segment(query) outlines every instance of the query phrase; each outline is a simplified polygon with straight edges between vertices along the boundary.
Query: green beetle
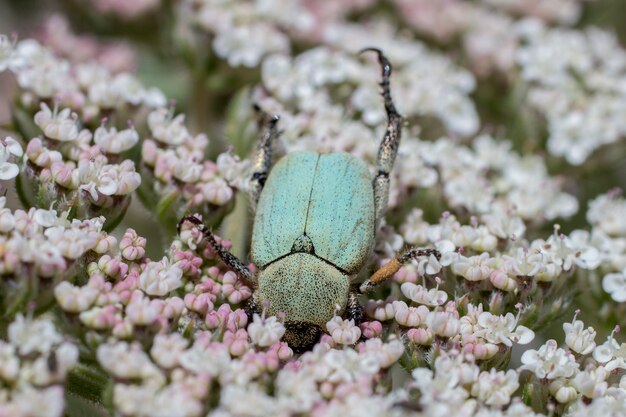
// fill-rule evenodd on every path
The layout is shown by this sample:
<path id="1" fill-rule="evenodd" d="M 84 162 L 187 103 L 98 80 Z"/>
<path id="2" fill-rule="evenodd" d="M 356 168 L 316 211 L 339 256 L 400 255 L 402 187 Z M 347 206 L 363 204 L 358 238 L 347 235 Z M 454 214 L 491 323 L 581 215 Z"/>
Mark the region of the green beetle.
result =
<path id="1" fill-rule="evenodd" d="M 429 249 L 411 249 L 383 266 L 368 280 L 360 285 L 354 285 L 354 280 L 367 261 L 373 248 L 376 230 L 387 206 L 389 187 L 389 175 L 396 156 L 401 133 L 402 118 L 396 110 L 391 97 L 389 85 L 391 65 L 380 50 L 368 47 L 365 51 L 377 52 L 382 69 L 382 94 L 388 119 L 388 125 L 377 156 L 377 173 L 372 179 L 365 163 L 351 155 L 343 152 L 324 154 L 313 152 L 295 152 L 284 157 L 272 169 L 271 144 L 278 135 L 277 116 L 270 118 L 260 141 L 251 182 L 253 199 L 257 203 L 252 236 L 251 257 L 258 270 L 256 276 L 237 258 L 217 243 L 211 232 L 196 217 L 188 216 L 180 221 L 190 221 L 201 229 L 206 239 L 222 260 L 236 272 L 255 292 L 247 310 L 251 313 L 264 306 L 271 315 L 285 314 L 285 341 L 297 351 L 308 349 L 316 342 L 328 321 L 337 313 L 360 322 L 362 310 L 357 297 L 395 274 L 403 263 L 415 257 L 439 253 Z"/>

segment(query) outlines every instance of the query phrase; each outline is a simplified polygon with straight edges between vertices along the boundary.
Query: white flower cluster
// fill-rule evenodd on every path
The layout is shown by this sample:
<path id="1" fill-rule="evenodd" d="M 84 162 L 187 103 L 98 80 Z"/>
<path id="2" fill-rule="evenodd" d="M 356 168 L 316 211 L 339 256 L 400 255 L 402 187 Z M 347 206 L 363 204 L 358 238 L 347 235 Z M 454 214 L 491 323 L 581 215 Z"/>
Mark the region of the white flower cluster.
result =
<path id="1" fill-rule="evenodd" d="M 485 0 L 474 2 L 468 2 L 461 0 L 447 0 L 443 2 L 434 2 L 427 0 L 394 0 L 400 18 L 407 22 L 422 35 L 436 40 L 438 44 L 445 45 L 450 48 L 455 48 L 458 44 L 469 60 L 468 65 L 481 79 L 495 74 L 511 81 L 515 62 L 515 55 L 522 41 L 522 34 L 529 21 L 540 21 L 548 25 L 556 24 L 571 26 L 578 22 L 582 13 L 583 5 L 589 0 L 556 0 L 548 2 L 537 0 Z"/>
<path id="2" fill-rule="evenodd" d="M 119 132 L 114 128 L 108 130 L 103 127 L 97 128 L 95 138 L 98 144 L 92 145 L 92 132 L 87 129 L 80 129 L 80 123 L 77 115 L 68 108 L 59 111 L 56 107 L 52 111 L 46 103 L 41 103 L 41 110 L 35 114 L 34 121 L 43 133 L 44 138 L 33 138 L 28 142 L 25 159 L 30 163 L 26 170 L 27 175 L 42 189 L 47 201 L 52 202 L 56 201 L 75 200 L 75 206 L 84 200 L 93 205 L 109 207 L 119 203 L 140 185 L 141 177 L 135 170 L 134 163 L 130 160 L 125 160 L 118 164 L 109 163 L 109 155 L 114 157 L 119 153 L 132 147 L 139 139 L 133 128 Z"/>
<path id="3" fill-rule="evenodd" d="M 597 332 L 592 328 L 584 328 L 583 322 L 575 318 L 571 323 L 564 323 L 563 328 L 566 335 L 566 348 L 560 348 L 555 340 L 549 340 L 536 350 L 528 350 L 522 354 L 520 371 L 530 371 L 534 377 L 548 386 L 549 392 L 555 401 L 564 405 L 564 416 L 594 415 L 594 411 L 606 409 L 607 405 L 612 410 L 606 415 L 623 415 L 626 411 L 626 377 L 616 373 L 617 369 L 626 369 L 625 352 L 626 344 L 619 344 L 612 333 L 604 344 L 597 346 L 594 340 Z"/>
<path id="4" fill-rule="evenodd" d="M 514 370 L 498 371 L 493 368 L 489 371 L 481 371 L 478 365 L 474 363 L 472 356 L 463 354 L 457 351 L 453 351 L 437 358 L 434 363 L 433 370 L 422 368 L 415 369 L 412 374 L 413 379 L 408 386 L 417 388 L 421 394 L 418 400 L 413 400 L 414 406 L 419 406 L 427 416 L 440 417 L 452 415 L 458 416 L 529 417 L 539 416 L 528 407 L 517 400 L 512 400 L 513 395 L 519 387 L 518 373 Z"/>
<path id="5" fill-rule="evenodd" d="M 173 113 L 165 108 L 158 108 L 148 115 L 148 123 L 153 138 L 144 140 L 142 150 L 142 162 L 152 171 L 156 179 L 151 190 L 161 197 L 166 197 L 174 193 L 181 195 L 186 205 L 186 210 L 192 207 L 201 207 L 207 204 L 222 206 L 231 201 L 234 195 L 234 188 L 246 188 L 249 160 L 241 161 L 229 152 L 221 153 L 215 162 L 206 159 L 205 154 L 209 139 L 203 134 L 192 136 L 184 125 L 185 116 L 181 114 L 174 117 Z"/>
<path id="6" fill-rule="evenodd" d="M 463 316 L 459 312 L 459 306 L 454 302 L 450 302 L 444 305 L 445 299 L 443 291 L 439 296 L 440 307 L 430 308 L 420 300 L 409 306 L 405 301 L 386 302 L 382 300 L 369 300 L 367 307 L 368 315 L 374 319 L 382 321 L 393 319 L 405 330 L 408 342 L 422 348 L 441 344 L 441 341 L 446 340 L 446 344 L 439 347 L 450 346 L 460 347 L 464 353 L 472 354 L 474 358 L 481 360 L 489 359 L 511 348 L 513 343 L 521 345 L 530 343 L 534 338 L 534 332 L 526 327 L 518 324 L 518 317 L 510 313 L 498 316 L 484 311 L 482 304 L 476 306 L 469 304 L 464 307 L 468 310 Z M 426 292 L 422 287 L 411 283 L 403 283 L 402 292 L 411 296 Z"/>
<path id="7" fill-rule="evenodd" d="M 587 212 L 587 220 L 593 226 L 592 235 L 604 257 L 602 268 L 607 273 L 604 277 L 602 283 L 603 289 L 610 294 L 613 300 L 622 303 L 626 300 L 626 199 L 621 195 L 622 191 L 617 189 L 600 196 L 589 202 L 589 208 Z"/>
<path id="8" fill-rule="evenodd" d="M 383 104 L 379 89 L 379 72 L 375 66 L 363 64 L 356 55 L 360 47 L 380 45 L 394 64 L 394 75 L 391 80 L 391 88 L 400 112 L 406 117 L 431 117 L 439 120 L 452 135 L 471 135 L 478 130 L 479 120 L 469 95 L 473 90 L 475 81 L 470 73 L 457 67 L 445 57 L 432 53 L 422 43 L 398 40 L 382 29 L 378 31 L 343 27 L 341 31 L 333 34 L 332 46 L 311 49 L 293 58 L 283 55 L 273 55 L 264 60 L 262 68 L 263 85 L 270 96 L 259 95 L 258 101 L 267 112 L 280 115 L 285 140 L 290 150 L 303 148 L 322 151 L 344 150 L 373 160 L 386 120 Z M 346 89 L 345 84 L 355 85 L 355 90 Z M 352 113 L 344 111 L 351 104 Z M 355 113 L 361 120 L 351 120 Z M 345 86 L 340 91 L 338 85 Z"/>
<path id="9" fill-rule="evenodd" d="M 173 249 L 171 259 L 165 256 L 160 262 L 154 262 L 144 257 L 146 240 L 138 236 L 133 229 L 128 229 L 117 246 L 114 241 L 107 250 L 86 267 L 89 277 L 87 284 L 80 286 L 64 281 L 55 287 L 54 292 L 57 303 L 68 315 L 77 315 L 79 320 L 87 329 L 121 339 L 129 338 L 137 328 L 158 330 L 168 328 L 171 323 L 175 323 L 184 311 L 185 304 L 182 298 L 176 296 L 174 292 L 184 284 L 185 275 L 198 275 L 190 267 L 192 262 L 182 259 L 186 255 Z"/>
<path id="10" fill-rule="evenodd" d="M 20 144 L 16 140 L 11 137 L 7 137 L 0 141 L 0 180 L 8 180 L 16 177 L 19 173 L 19 167 L 14 161 L 15 158 L 20 158 L 23 154 L 23 150 Z"/>
<path id="11" fill-rule="evenodd" d="M 26 39 L 15 44 L 8 41 L 6 36 L 2 35 L 0 39 L 0 70 L 10 69 L 15 75 L 22 91 L 21 101 L 25 106 L 36 105 L 41 100 L 54 100 L 61 106 L 80 111 L 82 120 L 90 121 L 105 111 L 126 109 L 139 105 L 154 107 L 165 105 L 165 96 L 158 90 L 153 88 L 147 89 L 133 76 L 128 73 L 111 74 L 104 66 L 93 63 L 83 63 L 72 66 L 68 61 L 58 58 L 47 48 L 32 39 Z"/>
<path id="12" fill-rule="evenodd" d="M 53 323 L 49 318 L 43 317 L 33 320 L 19 315 L 8 327 L 8 341 L 0 340 L 0 415 L 16 417 L 60 417 L 64 415 L 65 397 L 64 386 L 68 371 L 78 362 L 78 348 L 73 344 L 64 340 L 63 336 L 57 332 Z"/>
<path id="13" fill-rule="evenodd" d="M 481 0 L 487 5 L 492 6 L 505 11 L 514 15 L 519 15 L 537 18 L 549 23 L 556 23 L 568 25 L 573 25 L 578 21 L 581 15 L 584 3 L 593 0 L 556 0 L 548 2 L 540 0 Z"/>
<path id="14" fill-rule="evenodd" d="M 240 378 L 242 382 L 225 385 L 221 393 L 219 407 L 210 415 L 291 415 L 295 414 L 328 415 L 347 415 L 340 412 L 363 410 L 364 404 L 357 405 L 376 392 L 375 401 L 366 402 L 374 408 L 367 409 L 366 415 L 370 415 L 373 411 L 388 412 L 393 406 L 393 401 L 389 401 L 377 391 L 379 373 L 390 366 L 399 359 L 403 352 L 403 345 L 399 340 L 393 339 L 384 344 L 380 339 L 372 339 L 358 346 L 356 350 L 352 348 L 334 349 L 327 343 L 319 343 L 312 352 L 307 352 L 278 371 L 275 377 L 274 388 L 274 395 L 269 395 L 267 387 L 261 380 L 253 381 Z M 243 395 L 248 401 L 241 401 Z"/>
<path id="15" fill-rule="evenodd" d="M 31 208 L 29 211 L 18 210 L 12 211 L 5 207 L 7 197 L 0 197 L 0 245 L 3 249 L 0 253 L 0 275 L 24 278 L 30 276 L 37 277 L 69 279 L 73 273 L 71 268 L 77 261 L 90 252 L 105 253 L 116 243 L 116 239 L 102 231 L 104 221 L 103 217 L 80 221 L 76 220 L 68 221 L 66 212 L 59 217 L 56 211 Z"/>
<path id="16" fill-rule="evenodd" d="M 526 227 L 521 219 L 509 214 L 510 217 L 491 215 L 483 216 L 483 224 L 461 225 L 453 215 L 444 215 L 438 224 L 430 225 L 422 219 L 422 211 L 416 208 L 401 227 L 402 234 L 407 243 L 422 246 L 432 243 L 442 254 L 440 261 L 432 257 L 424 259 L 411 266 L 406 266 L 404 272 L 399 272 L 398 278 L 402 281 L 415 281 L 417 277 L 426 274 L 432 275 L 440 272 L 442 266 L 449 266 L 452 272 L 470 282 L 490 283 L 494 288 L 502 291 L 517 293 L 520 289 L 519 278 L 531 278 L 537 281 L 548 282 L 565 278 L 563 274 L 571 271 L 576 267 L 585 270 L 592 270 L 598 268 L 605 258 L 600 246 L 602 242 L 586 231 L 576 230 L 568 236 L 558 233 L 558 227 L 555 228 L 555 233 L 546 240 L 538 239 L 529 242 L 523 239 Z"/>
<path id="17" fill-rule="evenodd" d="M 185 0 L 179 6 L 180 20 L 186 25 L 193 24 L 212 35 L 212 47 L 217 56 L 227 61 L 231 67 L 257 67 L 264 56 L 277 52 L 289 52 L 291 40 L 286 31 L 292 34 L 302 34 L 311 29 L 313 24 L 313 16 L 296 1 L 286 3 L 275 0 L 246 0 L 235 3 L 216 0 L 203 0 L 197 1 Z"/>
<path id="18" fill-rule="evenodd" d="M 532 155 L 522 156 L 511 149 L 511 143 L 502 139 L 495 139 L 488 135 L 481 135 L 474 139 L 471 147 L 459 144 L 450 139 L 441 138 L 434 142 L 428 142 L 417 140 L 411 137 L 405 138 L 400 145 L 396 166 L 393 172 L 392 186 L 390 198 L 392 204 L 398 204 L 401 197 L 410 190 L 417 188 L 427 188 L 438 190 L 446 200 L 446 206 L 461 211 L 466 211 L 475 215 L 492 216 L 516 221 L 517 216 L 525 220 L 540 223 L 560 217 L 570 217 L 578 211 L 578 203 L 575 197 L 562 191 L 562 180 L 548 176 L 547 167 L 541 157 Z"/>
<path id="19" fill-rule="evenodd" d="M 597 149 L 605 145 L 615 143 L 626 136 L 626 53 L 614 35 L 600 29 L 592 28 L 582 31 L 546 28 L 535 22 L 527 22 L 522 33 L 524 43 L 515 54 L 522 78 L 530 85 L 528 103 L 546 116 L 549 131 L 548 148 L 550 153 L 564 157 L 570 164 L 581 165 Z"/>

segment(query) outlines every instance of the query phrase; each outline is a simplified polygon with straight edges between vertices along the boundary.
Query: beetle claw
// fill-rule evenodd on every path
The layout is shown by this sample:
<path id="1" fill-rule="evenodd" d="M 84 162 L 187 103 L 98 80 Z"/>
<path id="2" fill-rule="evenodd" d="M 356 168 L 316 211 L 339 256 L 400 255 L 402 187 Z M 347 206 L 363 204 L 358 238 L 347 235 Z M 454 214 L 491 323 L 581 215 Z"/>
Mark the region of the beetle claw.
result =
<path id="1" fill-rule="evenodd" d="M 193 215 L 188 215 L 186 216 L 185 216 L 178 222 L 177 227 L 177 232 L 179 235 L 181 230 L 182 224 L 186 221 L 188 221 L 192 223 L 196 226 L 204 225 L 200 219 Z"/>

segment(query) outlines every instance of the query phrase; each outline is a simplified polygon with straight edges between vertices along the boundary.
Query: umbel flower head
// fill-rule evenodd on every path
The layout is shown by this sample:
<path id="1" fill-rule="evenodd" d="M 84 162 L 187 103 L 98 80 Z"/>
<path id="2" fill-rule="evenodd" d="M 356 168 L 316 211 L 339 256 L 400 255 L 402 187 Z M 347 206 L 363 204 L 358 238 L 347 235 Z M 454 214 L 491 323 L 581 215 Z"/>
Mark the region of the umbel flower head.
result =
<path id="1" fill-rule="evenodd" d="M 121 417 L 168 416 L 367 416 L 568 417 L 626 415 L 626 347 L 615 324 L 626 314 L 626 205 L 617 185 L 624 136 L 626 54 L 617 36 L 592 25 L 603 0 L 589 6 L 585 0 L 376 1 L 356 0 L 333 2 L 263 0 L 232 2 L 205 0 L 155 1 L 85 0 L 64 8 L 70 19 L 53 15 L 33 40 L 0 35 L 0 83 L 9 83 L 11 118 L 0 140 L 0 178 L 4 195 L 0 201 L 0 416 L 116 415 Z M 239 194 L 266 179 L 264 173 L 251 174 L 254 136 L 252 104 L 280 118 L 270 166 L 291 151 L 347 152 L 362 160 L 377 180 L 386 181 L 385 152 L 376 152 L 387 131 L 386 108 L 380 97 L 380 74 L 372 70 L 371 55 L 356 53 L 366 47 L 381 48 L 394 68 L 389 87 L 402 117 L 402 139 L 389 181 L 389 208 L 368 248 L 367 265 L 349 280 L 350 290 L 411 247 L 435 248 L 438 253 L 407 261 L 385 284 L 357 297 L 363 312 L 353 302 L 321 326 L 310 351 L 297 352 L 286 343 L 290 317 L 259 302 L 257 271 L 268 271 L 268 265 L 248 265 L 231 271 L 220 259 L 220 247 L 247 258 L 253 214 Z M 132 72 L 137 65 L 157 81 L 166 73 L 164 88 L 177 94 L 170 102 L 159 89 L 147 87 Z M 214 234 L 215 246 L 199 228 L 179 220 L 194 212 Z M 117 35 L 111 42 L 89 33 L 92 28 Z M 70 22 L 83 21 L 81 34 L 73 34 Z M 135 195 L 143 205 L 130 204 Z"/>

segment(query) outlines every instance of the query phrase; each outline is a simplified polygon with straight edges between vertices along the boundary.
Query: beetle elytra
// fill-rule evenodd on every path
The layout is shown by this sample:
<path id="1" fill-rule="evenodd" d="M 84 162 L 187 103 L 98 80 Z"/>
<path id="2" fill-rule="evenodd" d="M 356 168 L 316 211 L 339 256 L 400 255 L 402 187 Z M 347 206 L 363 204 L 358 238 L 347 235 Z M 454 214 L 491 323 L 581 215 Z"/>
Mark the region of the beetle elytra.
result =
<path id="1" fill-rule="evenodd" d="M 258 269 L 256 276 L 237 258 L 217 243 L 213 235 L 198 218 L 191 216 L 184 217 L 180 223 L 190 221 L 202 230 L 207 242 L 228 266 L 255 291 L 249 307 L 249 311 L 258 311 L 259 306 L 266 306 L 268 314 L 275 315 L 284 312 L 286 331 L 283 339 L 297 351 L 309 348 L 316 342 L 328 321 L 337 313 L 360 322 L 361 308 L 358 302 L 358 294 L 369 291 L 395 274 L 404 262 L 418 256 L 438 255 L 437 251 L 430 249 L 412 249 L 385 264 L 369 279 L 360 285 L 354 283 L 355 278 L 367 262 L 374 244 L 376 230 L 387 206 L 389 187 L 389 175 L 396 157 L 401 131 L 402 118 L 396 110 L 391 97 L 389 82 L 392 69 L 390 63 L 379 49 L 369 48 L 363 51 L 377 52 L 382 71 L 382 95 L 388 120 L 387 128 L 378 152 L 376 175 L 372 179 L 366 164 L 348 153 L 340 152 L 321 154 L 314 152 L 296 152 L 286 155 L 272 168 L 271 145 L 278 135 L 278 117 L 267 118 L 267 125 L 259 142 L 251 183 L 253 199 L 256 203 L 251 249 L 251 259 Z"/>

